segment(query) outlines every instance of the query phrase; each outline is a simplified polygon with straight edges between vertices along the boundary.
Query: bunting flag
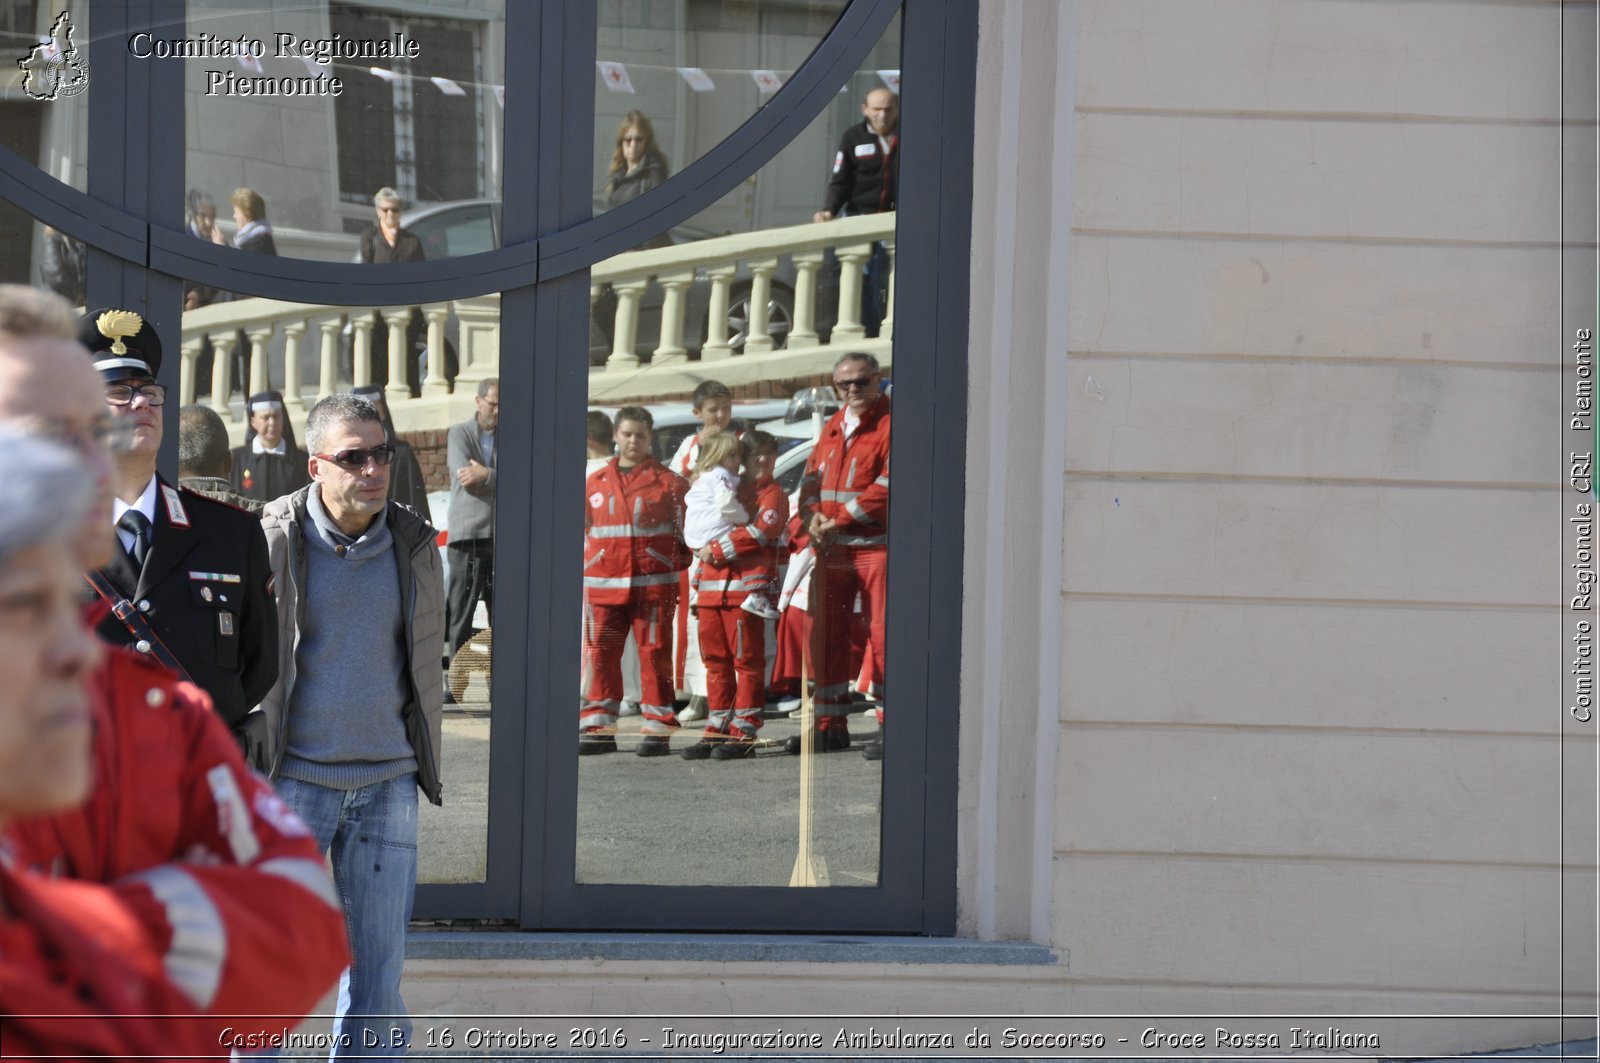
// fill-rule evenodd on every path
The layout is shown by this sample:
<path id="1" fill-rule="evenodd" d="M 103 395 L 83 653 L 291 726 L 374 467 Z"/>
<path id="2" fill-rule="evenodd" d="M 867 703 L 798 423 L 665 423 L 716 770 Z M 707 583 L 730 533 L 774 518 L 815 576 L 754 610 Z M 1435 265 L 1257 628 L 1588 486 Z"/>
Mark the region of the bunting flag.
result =
<path id="1" fill-rule="evenodd" d="M 384 68 L 374 67 L 368 67 L 369 73 L 383 80 L 392 85 L 398 84 L 401 79 L 401 75 L 393 71 Z"/>
<path id="2" fill-rule="evenodd" d="M 243 69 L 252 74 L 261 75 L 264 73 L 260 60 L 250 53 L 246 52 L 237 55 L 236 57 L 239 64 Z"/>
<path id="3" fill-rule="evenodd" d="M 621 63 L 601 60 L 596 63 L 604 83 L 609 90 L 616 93 L 634 94 L 635 90 L 632 84 L 626 69 Z"/>
<path id="4" fill-rule="evenodd" d="M 466 92 L 458 83 L 450 79 L 439 77 L 432 77 L 428 79 L 444 94 L 450 96 L 465 96 Z"/>
<path id="5" fill-rule="evenodd" d="M 506 94 L 504 85 L 496 84 L 490 86 L 496 100 L 502 110 L 505 108 L 505 100 Z"/>
<path id="6" fill-rule="evenodd" d="M 900 93 L 901 74 L 898 69 L 890 70 L 886 69 L 876 71 L 877 76 L 881 79 L 886 87 L 897 97 Z"/>
<path id="7" fill-rule="evenodd" d="M 782 86 L 783 81 L 774 70 L 752 70 L 750 73 L 758 88 L 764 94 L 773 94 Z"/>
<path id="8" fill-rule="evenodd" d="M 694 67 L 678 67 L 677 71 L 695 92 L 709 92 L 715 90 L 715 85 L 712 79 L 702 68 Z"/>

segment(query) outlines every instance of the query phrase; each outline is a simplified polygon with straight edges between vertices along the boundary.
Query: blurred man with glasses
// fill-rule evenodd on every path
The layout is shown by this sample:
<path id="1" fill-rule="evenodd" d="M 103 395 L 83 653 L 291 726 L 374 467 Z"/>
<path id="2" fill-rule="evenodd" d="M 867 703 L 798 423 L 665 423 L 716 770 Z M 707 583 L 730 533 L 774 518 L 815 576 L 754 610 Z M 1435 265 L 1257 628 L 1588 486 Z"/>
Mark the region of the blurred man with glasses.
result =
<path id="1" fill-rule="evenodd" d="M 148 656 L 120 646 L 108 649 L 88 679 L 93 726 L 94 786 L 81 807 L 13 821 L 0 844 L 12 866 L 109 886 L 113 895 L 103 911 L 144 937 L 185 999 L 182 1010 L 245 1037 L 278 1036 L 316 1005 L 348 960 L 342 914 L 314 843 L 265 782 L 249 771 L 207 696 Z M 131 439 L 106 403 L 103 378 L 89 367 L 76 313 L 55 294 L 0 284 L 0 429 L 61 443 L 77 453 L 95 490 L 77 526 L 56 529 L 84 570 L 104 565 L 120 547 L 112 521 L 113 454 Z"/>
<path id="2" fill-rule="evenodd" d="M 399 990 L 416 877 L 418 789 L 439 805 L 445 609 L 441 564 L 432 528 L 410 509 L 388 502 L 390 471 L 395 452 L 376 407 L 355 395 L 339 394 L 320 400 L 306 420 L 310 486 L 267 504 L 262 519 L 276 582 L 281 655 L 279 680 L 263 702 L 278 750 L 271 770 L 280 795 L 307 824 L 331 863 L 347 923 L 353 964 L 342 980 L 333 1028 L 335 1060 L 351 1055 L 404 1055 L 411 1028 Z"/>
<path id="3" fill-rule="evenodd" d="M 113 453 L 111 521 L 117 529 L 118 546 L 92 582 L 114 611 L 98 625 L 102 638 L 154 657 L 204 689 L 250 759 L 262 763 L 264 720 L 248 718 L 277 677 L 277 641 L 270 570 L 260 525 L 248 512 L 175 486 L 157 474 L 156 462 L 164 431 L 165 387 L 154 380 L 162 358 L 162 344 L 154 329 L 132 310 L 108 308 L 87 313 L 80 323 L 80 340 L 89 348 L 103 383 L 105 404 L 122 442 Z"/>

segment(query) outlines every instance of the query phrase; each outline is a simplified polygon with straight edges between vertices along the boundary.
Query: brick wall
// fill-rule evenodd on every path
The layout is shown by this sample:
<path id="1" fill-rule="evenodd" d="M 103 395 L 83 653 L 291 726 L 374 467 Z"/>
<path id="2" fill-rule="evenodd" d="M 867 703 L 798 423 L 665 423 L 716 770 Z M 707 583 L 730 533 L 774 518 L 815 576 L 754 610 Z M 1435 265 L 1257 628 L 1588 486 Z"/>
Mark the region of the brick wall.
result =
<path id="1" fill-rule="evenodd" d="M 448 490 L 449 486 L 449 474 L 447 464 L 447 429 L 434 429 L 414 432 L 400 433 L 400 437 L 412 445 L 419 463 L 428 491 Z"/>

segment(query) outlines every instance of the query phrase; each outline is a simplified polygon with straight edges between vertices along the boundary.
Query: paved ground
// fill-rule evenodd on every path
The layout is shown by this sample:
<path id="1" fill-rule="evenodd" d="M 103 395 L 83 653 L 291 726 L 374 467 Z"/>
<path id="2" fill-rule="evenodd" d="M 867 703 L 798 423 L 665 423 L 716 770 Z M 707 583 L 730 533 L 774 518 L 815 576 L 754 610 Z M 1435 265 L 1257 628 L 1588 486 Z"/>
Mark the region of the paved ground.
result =
<path id="1" fill-rule="evenodd" d="M 579 759 L 578 860 L 579 881 L 613 883 L 787 885 L 794 868 L 798 846 L 799 759 L 770 748 L 742 761 L 684 761 L 675 751 L 698 740 L 698 725 L 689 725 L 673 738 L 674 756 L 644 759 L 634 755 L 639 720 L 635 717 L 620 721 L 617 753 Z M 419 822 L 419 880 L 426 882 L 480 881 L 485 868 L 488 753 L 493 730 L 487 709 L 447 711 L 444 724 L 443 770 L 448 798 L 442 809 L 424 803 Z M 877 882 L 881 769 L 853 750 L 816 757 L 813 851 L 832 885 L 873 885 Z M 778 741 L 799 731 L 797 720 L 768 720 L 761 737 Z M 850 728 L 858 743 L 877 731 L 869 715 L 852 715 Z"/>

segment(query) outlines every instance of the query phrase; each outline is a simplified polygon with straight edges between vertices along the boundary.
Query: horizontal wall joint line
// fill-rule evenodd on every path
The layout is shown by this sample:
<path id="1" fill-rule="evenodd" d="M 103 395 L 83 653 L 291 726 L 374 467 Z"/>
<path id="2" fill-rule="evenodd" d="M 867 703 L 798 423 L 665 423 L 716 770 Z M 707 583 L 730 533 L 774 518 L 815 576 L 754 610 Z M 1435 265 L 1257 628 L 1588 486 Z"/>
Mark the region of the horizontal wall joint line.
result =
<path id="1" fill-rule="evenodd" d="M 1567 364 L 1555 358 L 1541 362 L 1519 362 L 1498 360 L 1287 354 L 1251 354 L 1240 352 L 1176 351 L 1123 351 L 1088 349 L 1068 349 L 1067 356 L 1072 361 L 1138 361 L 1187 362 L 1200 364 L 1231 363 L 1277 366 L 1309 364 L 1351 369 L 1431 367 L 1474 370 L 1559 372 L 1568 368 Z"/>
<path id="2" fill-rule="evenodd" d="M 1107 719 L 1063 717 L 1059 721 L 1062 726 L 1088 730 L 1128 730 L 1148 734 L 1151 730 L 1196 731 L 1213 731 L 1235 733 L 1286 733 L 1362 737 L 1479 738 L 1500 741 L 1509 739 L 1560 740 L 1593 744 L 1600 741 L 1600 731 L 1566 729 L 1567 717 L 1558 720 L 1563 730 L 1556 730 L 1556 724 L 1548 731 L 1507 730 L 1503 731 L 1468 728 L 1397 728 L 1342 725 L 1187 721 L 1155 719 Z"/>
<path id="3" fill-rule="evenodd" d="M 1060 593 L 1064 599 L 1091 601 L 1118 601 L 1158 605 L 1189 604 L 1261 605 L 1276 606 L 1354 608 L 1391 608 L 1460 611 L 1510 611 L 1539 613 L 1566 612 L 1566 606 L 1563 602 L 1535 603 L 1343 598 L 1231 595 L 1215 595 L 1094 591 L 1074 590 L 1064 587 Z"/>
<path id="4" fill-rule="evenodd" d="M 1135 229 L 1073 226 L 1072 232 L 1075 236 L 1151 240 L 1319 244 L 1361 246 L 1382 246 L 1430 249 L 1593 251 L 1600 245 L 1593 241 L 1541 240 L 1498 240 L 1407 237 L 1372 234 L 1330 234 L 1181 230 Z"/>
<path id="5" fill-rule="evenodd" d="M 1259 853 L 1233 852 L 1126 850 L 1086 850 L 1057 848 L 1054 853 L 1057 858 L 1138 860 L 1143 861 L 1182 861 L 1216 863 L 1334 864 L 1384 866 L 1470 868 L 1493 870 L 1596 874 L 1597 869 L 1591 865 L 1563 863 L 1558 852 L 1554 861 L 1494 861 L 1467 859 L 1367 856 L 1355 854 Z"/>
<path id="6" fill-rule="evenodd" d="M 1559 482 L 1537 483 L 1510 481 L 1433 480 L 1366 477 L 1307 476 L 1126 470 L 1110 471 L 1067 468 L 1065 474 L 1068 480 L 1090 482 L 1121 482 L 1140 481 L 1186 483 L 1252 484 L 1278 486 L 1320 486 L 1445 489 L 1452 490 L 1491 490 L 1562 493 L 1567 486 Z"/>

